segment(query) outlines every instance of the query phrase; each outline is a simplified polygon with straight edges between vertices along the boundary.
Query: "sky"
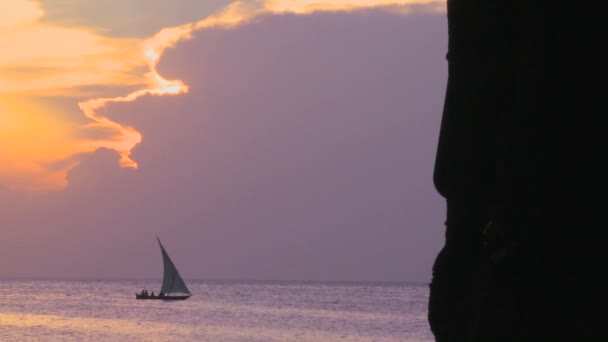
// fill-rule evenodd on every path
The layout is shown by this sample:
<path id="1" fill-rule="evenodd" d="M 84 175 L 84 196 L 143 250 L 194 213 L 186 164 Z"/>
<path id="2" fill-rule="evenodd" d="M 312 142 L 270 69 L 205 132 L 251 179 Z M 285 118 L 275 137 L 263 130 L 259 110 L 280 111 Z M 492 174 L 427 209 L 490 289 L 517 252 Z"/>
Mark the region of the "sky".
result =
<path id="1" fill-rule="evenodd" d="M 428 0 L 274 0 L 260 1 L 198 0 L 99 2 L 80 0 L 0 1 L 0 158 L 0 278 L 156 278 L 163 268 L 155 238 L 158 234 L 185 279 L 230 279 L 370 281 L 429 281 L 433 259 L 443 243 L 444 202 L 433 187 L 432 174 L 447 75 L 445 56 L 447 45 L 445 2 Z"/>

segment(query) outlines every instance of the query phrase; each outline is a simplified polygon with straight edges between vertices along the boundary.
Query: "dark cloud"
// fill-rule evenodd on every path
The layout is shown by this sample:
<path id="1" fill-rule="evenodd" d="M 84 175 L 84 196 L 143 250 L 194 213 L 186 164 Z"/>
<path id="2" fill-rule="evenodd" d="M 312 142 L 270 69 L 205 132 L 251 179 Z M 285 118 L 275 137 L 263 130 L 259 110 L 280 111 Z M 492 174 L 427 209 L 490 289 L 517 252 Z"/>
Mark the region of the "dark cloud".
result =
<path id="1" fill-rule="evenodd" d="M 174 0 L 170 1 L 150 0 L 104 1 L 58 0 L 36 0 L 40 4 L 45 13 L 43 21 L 52 24 L 58 24 L 62 26 L 87 27 L 96 28 L 111 36 L 126 37 L 146 37 L 152 35 L 164 27 L 180 25 L 186 22 L 193 22 L 203 18 L 229 4 L 233 0 Z"/>

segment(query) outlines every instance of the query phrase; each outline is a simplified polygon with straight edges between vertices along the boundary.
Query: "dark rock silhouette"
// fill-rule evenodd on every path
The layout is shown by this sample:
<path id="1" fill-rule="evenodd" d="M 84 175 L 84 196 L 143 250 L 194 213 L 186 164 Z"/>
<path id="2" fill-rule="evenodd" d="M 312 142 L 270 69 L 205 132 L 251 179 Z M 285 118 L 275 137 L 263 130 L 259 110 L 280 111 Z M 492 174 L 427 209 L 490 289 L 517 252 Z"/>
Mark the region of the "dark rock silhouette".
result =
<path id="1" fill-rule="evenodd" d="M 583 122 L 578 91 L 582 52 L 577 4 L 564 1 L 480 1 L 448 0 L 448 21 L 449 39 L 448 54 L 449 76 L 434 176 L 436 188 L 447 199 L 446 243 L 435 261 L 429 308 L 429 322 L 438 341 L 608 341 L 599 310 L 605 310 L 602 279 L 607 267 L 602 260 L 595 227 L 586 224 L 580 192 L 582 181 L 580 169 L 583 164 Z"/>

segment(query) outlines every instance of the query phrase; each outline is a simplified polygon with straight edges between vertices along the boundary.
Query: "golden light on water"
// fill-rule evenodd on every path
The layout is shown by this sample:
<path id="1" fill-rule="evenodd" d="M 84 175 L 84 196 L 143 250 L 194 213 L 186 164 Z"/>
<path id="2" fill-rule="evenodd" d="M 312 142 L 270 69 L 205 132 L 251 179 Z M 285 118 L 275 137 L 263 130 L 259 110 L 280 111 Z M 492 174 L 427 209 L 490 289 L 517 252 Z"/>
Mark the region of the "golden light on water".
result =
<path id="1" fill-rule="evenodd" d="M 188 340 L 198 340 L 202 337 L 209 341 L 230 340 L 299 341 L 304 340 L 333 342 L 345 340 L 343 333 L 289 326 L 283 327 L 258 327 L 254 325 L 236 325 L 229 322 L 218 322 L 196 325 L 186 323 L 182 324 L 173 322 L 151 321 L 147 314 L 144 319 L 123 318 L 119 319 L 81 316 L 76 317 L 58 314 L 36 314 L 0 311 L 0 329 L 38 329 L 48 334 L 50 330 L 55 335 L 74 335 L 85 334 L 91 339 L 99 338 L 105 340 L 111 339 L 120 340 L 134 336 L 147 341 L 166 341 L 167 336 Z M 390 321 L 395 319 L 391 314 L 349 312 L 345 313 L 341 311 L 295 308 L 278 308 L 249 305 L 235 305 L 228 303 L 216 303 L 210 302 L 199 307 L 200 311 L 227 312 L 233 316 L 268 317 L 278 322 L 286 315 L 308 317 L 306 318 L 333 320 L 348 319 L 356 322 Z M 360 342 L 374 340 L 374 337 L 362 334 L 358 336 L 351 336 L 346 340 Z M 161 309 L 166 310 L 161 304 L 157 307 L 148 307 L 149 311 Z M 406 320 L 401 318 L 399 323 L 406 324 Z M 378 340 L 394 341 L 393 338 Z M 130 298 L 121 298 L 121 300 L 135 300 Z M 128 306 L 137 308 L 137 303 Z M 163 319 L 162 315 L 157 319 Z"/>
<path id="2" fill-rule="evenodd" d="M 0 312 L 0 327 L 13 328 L 44 328 L 57 331 L 80 332 L 86 332 L 90 334 L 115 335 L 120 336 L 136 332 L 140 335 L 144 335 L 151 341 L 157 341 L 154 336 L 176 328 L 174 324 L 163 323 L 161 322 L 143 324 L 135 321 L 116 319 L 109 319 L 78 317 L 69 317 L 47 314 L 35 314 L 3 313 Z"/>

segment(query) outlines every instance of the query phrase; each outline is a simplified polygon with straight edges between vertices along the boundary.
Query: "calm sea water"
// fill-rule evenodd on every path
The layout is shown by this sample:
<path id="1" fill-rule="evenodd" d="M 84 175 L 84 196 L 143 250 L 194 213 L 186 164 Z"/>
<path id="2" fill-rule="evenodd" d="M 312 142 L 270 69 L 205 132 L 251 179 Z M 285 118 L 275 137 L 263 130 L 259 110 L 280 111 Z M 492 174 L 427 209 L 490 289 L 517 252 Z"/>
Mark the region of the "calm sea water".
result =
<path id="1" fill-rule="evenodd" d="M 0 281 L 0 341 L 220 341 L 433 341 L 426 319 L 428 288 L 424 286 L 401 284 L 263 282 L 188 282 L 194 296 L 185 301 L 168 302 L 135 300 L 134 293 L 145 287 L 157 291 L 158 282 L 127 281 L 19 281 Z"/>

